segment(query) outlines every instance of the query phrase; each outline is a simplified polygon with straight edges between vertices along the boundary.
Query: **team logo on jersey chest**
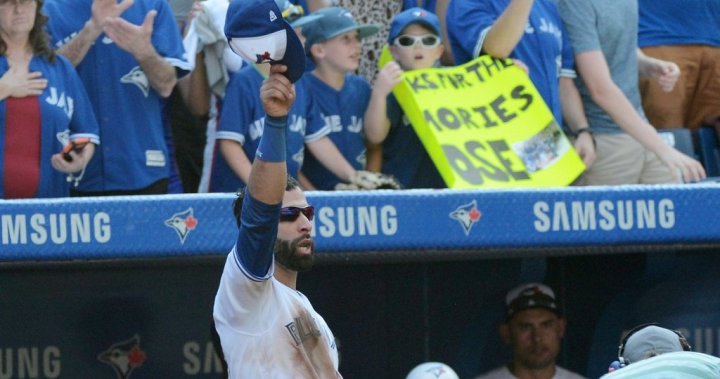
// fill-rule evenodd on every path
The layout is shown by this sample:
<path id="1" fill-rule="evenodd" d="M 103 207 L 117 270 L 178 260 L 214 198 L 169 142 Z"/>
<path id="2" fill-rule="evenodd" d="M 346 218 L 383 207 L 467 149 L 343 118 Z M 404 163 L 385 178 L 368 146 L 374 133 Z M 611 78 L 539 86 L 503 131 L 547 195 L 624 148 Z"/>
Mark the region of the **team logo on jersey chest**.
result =
<path id="1" fill-rule="evenodd" d="M 139 66 L 135 66 L 130 72 L 126 74 L 121 78 L 121 82 L 123 83 L 136 85 L 143 93 L 147 99 L 149 92 L 149 81 L 146 75 Z"/>

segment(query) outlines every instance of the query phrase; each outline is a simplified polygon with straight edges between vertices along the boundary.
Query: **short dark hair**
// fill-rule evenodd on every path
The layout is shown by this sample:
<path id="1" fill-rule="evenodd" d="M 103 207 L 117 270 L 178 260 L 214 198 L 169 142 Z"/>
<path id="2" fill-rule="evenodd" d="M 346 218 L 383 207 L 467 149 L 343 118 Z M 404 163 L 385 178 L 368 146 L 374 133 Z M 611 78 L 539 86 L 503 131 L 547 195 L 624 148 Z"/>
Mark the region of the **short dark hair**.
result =
<path id="1" fill-rule="evenodd" d="M 246 187 L 242 187 L 236 192 L 236 197 L 233 202 L 233 212 L 236 222 L 239 228 L 240 222 L 240 217 L 242 210 L 243 201 L 245 196 Z M 296 179 L 289 175 L 288 174 L 286 181 L 285 192 L 290 191 L 300 187 L 299 183 Z"/>

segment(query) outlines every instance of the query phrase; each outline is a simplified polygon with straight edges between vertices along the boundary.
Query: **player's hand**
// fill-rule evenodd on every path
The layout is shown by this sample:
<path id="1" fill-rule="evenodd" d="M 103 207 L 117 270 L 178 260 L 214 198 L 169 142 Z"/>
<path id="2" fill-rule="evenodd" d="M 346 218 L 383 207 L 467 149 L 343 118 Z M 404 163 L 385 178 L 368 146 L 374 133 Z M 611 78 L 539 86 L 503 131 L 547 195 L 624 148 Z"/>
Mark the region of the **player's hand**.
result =
<path id="1" fill-rule="evenodd" d="M 576 151 L 583 161 L 586 168 L 586 170 L 590 168 L 596 159 L 596 152 L 594 143 L 592 135 L 589 133 L 580 133 L 577 137 L 574 142 L 574 147 Z"/>
<path id="2" fill-rule="evenodd" d="M 91 8 L 92 15 L 90 21 L 93 27 L 99 31 L 103 29 L 108 19 L 118 17 L 128 8 L 134 4 L 134 0 L 123 0 L 118 3 L 116 0 L 93 0 Z"/>
<path id="3" fill-rule="evenodd" d="M 264 109 L 267 115 L 274 117 L 282 117 L 287 116 L 292 105 L 295 99 L 295 87 L 283 73 L 287 71 L 287 67 L 284 65 L 271 65 L 269 77 L 264 80 L 260 90 L 260 98 Z"/>
<path id="4" fill-rule="evenodd" d="M 46 87 L 48 82 L 46 78 L 42 78 L 42 72 L 26 72 L 26 70 L 11 66 L 0 78 L 0 84 L 8 89 L 9 95 L 11 97 L 39 96 Z"/>
<path id="5" fill-rule="evenodd" d="M 151 37 L 152 37 L 154 20 L 157 14 L 157 10 L 152 10 L 147 13 L 142 25 L 137 25 L 133 24 L 119 17 L 108 18 L 103 30 L 107 35 L 117 46 L 131 54 L 140 62 L 157 54 L 152 44 Z"/>
<path id="6" fill-rule="evenodd" d="M 374 91 L 381 95 L 386 96 L 391 92 L 394 87 L 402 81 L 402 77 L 403 71 L 397 62 L 391 61 L 384 66 L 379 72 L 374 85 L 373 90 Z"/>
<path id="7" fill-rule="evenodd" d="M 51 164 L 53 168 L 64 173 L 73 173 L 81 171 L 87 164 L 94 154 L 95 148 L 95 144 L 89 143 L 78 152 L 74 151 L 74 150 L 69 153 L 73 159 L 70 163 L 63 158 L 61 153 L 53 154 L 51 158 Z"/>
<path id="8" fill-rule="evenodd" d="M 670 169 L 676 182 L 696 182 L 706 178 L 706 173 L 702 165 L 696 160 L 688 156 L 668 145 L 667 148 L 657 155 Z"/>

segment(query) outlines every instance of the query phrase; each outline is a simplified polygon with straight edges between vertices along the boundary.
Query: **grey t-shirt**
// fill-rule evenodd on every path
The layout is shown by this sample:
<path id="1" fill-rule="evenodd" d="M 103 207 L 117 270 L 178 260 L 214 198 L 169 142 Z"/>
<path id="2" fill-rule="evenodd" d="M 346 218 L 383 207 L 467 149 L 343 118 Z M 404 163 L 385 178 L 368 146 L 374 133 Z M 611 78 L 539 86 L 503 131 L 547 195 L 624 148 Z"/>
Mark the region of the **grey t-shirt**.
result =
<path id="1" fill-rule="evenodd" d="M 638 0 L 558 0 L 558 7 L 575 55 L 590 51 L 601 51 L 606 59 L 612 80 L 618 86 L 638 112 L 644 118 L 638 84 L 637 45 L 638 21 Z M 589 91 L 579 74 L 576 83 L 581 95 L 589 124 L 595 133 L 620 133 L 621 129 L 600 106 L 591 99 Z"/>

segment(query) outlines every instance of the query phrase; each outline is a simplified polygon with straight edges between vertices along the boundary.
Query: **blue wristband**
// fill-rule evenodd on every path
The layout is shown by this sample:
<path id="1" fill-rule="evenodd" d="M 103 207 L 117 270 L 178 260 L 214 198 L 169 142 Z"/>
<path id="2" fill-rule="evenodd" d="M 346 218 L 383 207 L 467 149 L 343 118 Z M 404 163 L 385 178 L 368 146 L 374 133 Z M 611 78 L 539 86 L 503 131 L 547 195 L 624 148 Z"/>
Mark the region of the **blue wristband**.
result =
<path id="1" fill-rule="evenodd" d="M 286 141 L 287 117 L 276 117 L 266 116 L 265 118 L 262 137 L 261 137 L 256 154 L 256 158 L 260 159 L 267 162 L 282 162 L 286 161 Z"/>

